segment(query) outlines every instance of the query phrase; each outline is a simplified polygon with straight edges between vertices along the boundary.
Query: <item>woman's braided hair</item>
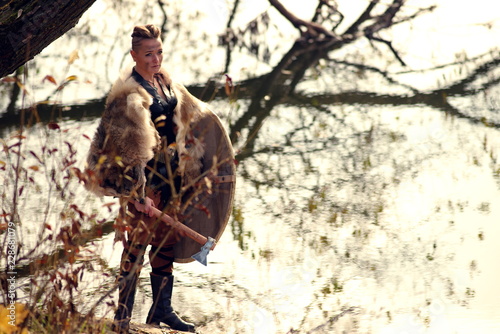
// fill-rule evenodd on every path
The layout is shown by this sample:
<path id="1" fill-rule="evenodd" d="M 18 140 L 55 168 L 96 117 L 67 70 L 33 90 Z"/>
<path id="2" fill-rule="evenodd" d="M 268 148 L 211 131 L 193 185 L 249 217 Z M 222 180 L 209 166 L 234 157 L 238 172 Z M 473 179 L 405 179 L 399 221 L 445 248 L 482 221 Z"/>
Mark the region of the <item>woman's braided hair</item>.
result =
<path id="1" fill-rule="evenodd" d="M 135 50 L 141 45 L 142 40 L 147 39 L 158 39 L 160 36 L 160 29 L 152 24 L 147 24 L 149 25 L 145 25 L 135 26 L 132 35 L 131 34 L 132 40 L 132 49 Z"/>

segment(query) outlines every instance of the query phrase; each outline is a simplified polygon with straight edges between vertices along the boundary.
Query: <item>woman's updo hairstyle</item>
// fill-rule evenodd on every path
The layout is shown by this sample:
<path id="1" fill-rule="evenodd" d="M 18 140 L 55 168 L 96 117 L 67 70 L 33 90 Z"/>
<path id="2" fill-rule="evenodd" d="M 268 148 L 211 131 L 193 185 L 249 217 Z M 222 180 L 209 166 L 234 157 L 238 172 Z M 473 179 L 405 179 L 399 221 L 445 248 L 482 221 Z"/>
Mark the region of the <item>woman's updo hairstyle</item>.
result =
<path id="1" fill-rule="evenodd" d="M 160 29 L 152 24 L 136 26 L 135 25 L 132 35 L 131 34 L 132 40 L 132 49 L 135 50 L 141 45 L 142 40 L 147 39 L 158 39 L 160 36 Z"/>

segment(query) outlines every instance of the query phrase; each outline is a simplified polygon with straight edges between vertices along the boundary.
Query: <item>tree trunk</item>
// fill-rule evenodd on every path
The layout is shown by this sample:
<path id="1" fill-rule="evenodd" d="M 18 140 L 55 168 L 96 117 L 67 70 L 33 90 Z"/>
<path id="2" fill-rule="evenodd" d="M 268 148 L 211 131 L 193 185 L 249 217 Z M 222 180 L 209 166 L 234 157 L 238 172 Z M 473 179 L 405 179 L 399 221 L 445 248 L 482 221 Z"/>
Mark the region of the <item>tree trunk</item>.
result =
<path id="1" fill-rule="evenodd" d="M 10 0 L 0 8 L 0 78 L 5 76 L 13 72 L 40 52 L 51 43 L 76 25 L 76 24 L 85 11 L 96 1 L 94 0 L 57 0 L 51 1 L 27 0 Z"/>

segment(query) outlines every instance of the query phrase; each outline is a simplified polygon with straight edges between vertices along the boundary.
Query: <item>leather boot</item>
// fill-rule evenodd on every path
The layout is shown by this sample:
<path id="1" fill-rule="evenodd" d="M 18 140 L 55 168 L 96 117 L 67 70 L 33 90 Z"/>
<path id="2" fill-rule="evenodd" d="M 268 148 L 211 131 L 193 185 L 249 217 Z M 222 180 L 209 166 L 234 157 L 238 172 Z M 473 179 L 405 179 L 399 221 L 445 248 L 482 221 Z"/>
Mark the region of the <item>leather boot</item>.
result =
<path id="1" fill-rule="evenodd" d="M 118 307 L 116 311 L 114 321 L 112 326 L 112 330 L 119 334 L 125 333 L 129 333 L 129 326 L 131 318 L 135 297 L 138 275 L 137 273 L 134 274 L 122 273 L 119 279 L 119 292 Z"/>
<path id="2" fill-rule="evenodd" d="M 174 330 L 189 332 L 195 332 L 195 328 L 194 324 L 183 321 L 176 313 L 171 306 L 171 302 L 174 277 L 173 275 L 165 276 L 159 276 L 152 274 L 150 276 L 153 295 L 153 304 L 148 314 L 146 322 L 148 324 L 159 326 L 160 323 L 164 323 Z"/>

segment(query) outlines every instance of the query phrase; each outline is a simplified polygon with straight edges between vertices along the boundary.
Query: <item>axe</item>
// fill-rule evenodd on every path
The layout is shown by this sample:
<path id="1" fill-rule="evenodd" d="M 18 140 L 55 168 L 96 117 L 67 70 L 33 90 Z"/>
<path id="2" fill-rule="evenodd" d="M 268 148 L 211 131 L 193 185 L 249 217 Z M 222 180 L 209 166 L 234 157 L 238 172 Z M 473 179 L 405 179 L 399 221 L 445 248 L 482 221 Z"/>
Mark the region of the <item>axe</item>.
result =
<path id="1" fill-rule="evenodd" d="M 202 235 L 185 225 L 166 214 L 154 207 L 151 207 L 152 210 L 155 216 L 165 223 L 173 228 L 183 232 L 187 236 L 198 243 L 202 245 L 200 252 L 193 255 L 192 258 L 197 261 L 206 266 L 207 266 L 207 256 L 210 250 L 214 249 L 215 245 L 215 239 L 209 236 L 208 238 Z M 144 204 L 131 199 L 130 202 L 135 204 L 139 208 L 144 207 Z"/>

